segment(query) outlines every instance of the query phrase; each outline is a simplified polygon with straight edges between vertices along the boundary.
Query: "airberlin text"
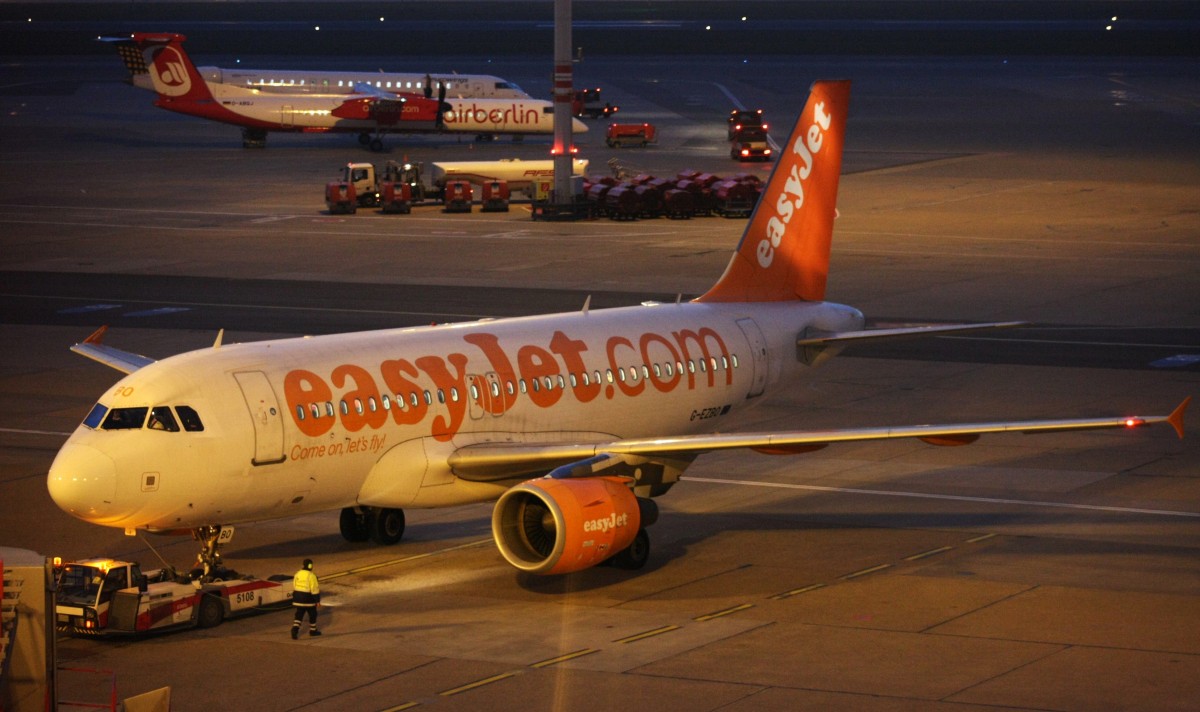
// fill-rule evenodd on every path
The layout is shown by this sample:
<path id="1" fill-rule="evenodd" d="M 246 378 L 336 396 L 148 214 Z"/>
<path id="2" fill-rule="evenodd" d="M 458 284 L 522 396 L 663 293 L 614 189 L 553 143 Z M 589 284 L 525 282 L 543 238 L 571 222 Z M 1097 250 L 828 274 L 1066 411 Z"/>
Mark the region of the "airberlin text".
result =
<path id="1" fill-rule="evenodd" d="M 766 236 L 759 243 L 756 251 L 759 264 L 764 268 L 770 267 L 783 238 L 788 224 L 802 207 L 805 199 L 805 188 L 814 164 L 814 156 L 821 151 L 825 132 L 829 129 L 831 117 L 825 110 L 825 102 L 817 102 L 814 107 L 813 122 L 805 132 L 798 134 L 790 150 L 799 160 L 790 162 L 788 178 L 783 184 L 773 206 L 774 213 L 769 219 L 766 226 Z"/>
<path id="2" fill-rule="evenodd" d="M 729 386 L 733 383 L 730 352 L 722 336 L 710 327 L 661 333 L 649 332 L 636 336 L 611 336 L 604 341 L 604 348 L 593 352 L 586 342 L 556 330 L 546 344 L 503 345 L 496 334 L 479 331 L 462 334 L 462 352 L 386 358 L 375 364 L 343 363 L 322 374 L 303 368 L 285 373 L 283 389 L 292 421 L 302 434 L 314 438 L 330 433 L 338 421 L 348 433 L 385 428 L 389 421 L 405 427 L 427 422 L 432 438 L 449 442 L 461 429 L 469 406 L 497 417 L 526 400 L 536 408 L 550 408 L 567 396 L 580 403 L 638 396 L 648 392 L 670 393 L 678 388 Z M 293 448 L 293 460 L 354 452 L 373 452 L 382 447 L 383 437 L 370 436 L 352 446 L 342 443 Z M 602 367 L 594 362 L 604 354 Z"/>
<path id="3" fill-rule="evenodd" d="M 444 119 L 447 124 L 502 126 L 524 126 L 541 124 L 539 109 L 518 103 L 500 107 L 495 107 L 485 104 L 472 103 L 455 105 L 450 111 L 445 112 Z"/>

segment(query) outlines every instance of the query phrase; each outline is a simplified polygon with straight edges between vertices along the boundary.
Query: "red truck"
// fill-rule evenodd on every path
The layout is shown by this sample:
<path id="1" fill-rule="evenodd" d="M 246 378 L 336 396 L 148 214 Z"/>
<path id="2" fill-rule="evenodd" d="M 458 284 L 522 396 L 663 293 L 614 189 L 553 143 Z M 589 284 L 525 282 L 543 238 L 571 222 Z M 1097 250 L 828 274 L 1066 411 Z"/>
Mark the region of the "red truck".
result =
<path id="1" fill-rule="evenodd" d="M 631 124 L 622 124 L 612 123 L 608 128 L 606 134 L 606 144 L 611 148 L 617 148 L 627 146 L 635 146 L 644 147 L 649 144 L 655 143 L 657 139 L 655 126 L 649 123 Z"/>

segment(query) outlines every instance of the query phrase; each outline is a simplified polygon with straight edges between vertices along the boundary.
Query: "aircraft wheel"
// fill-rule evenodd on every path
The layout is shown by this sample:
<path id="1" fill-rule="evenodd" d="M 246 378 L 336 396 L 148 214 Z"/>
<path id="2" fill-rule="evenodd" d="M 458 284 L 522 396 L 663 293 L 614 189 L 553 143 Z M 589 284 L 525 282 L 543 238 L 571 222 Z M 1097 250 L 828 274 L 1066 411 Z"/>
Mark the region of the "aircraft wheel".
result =
<path id="1" fill-rule="evenodd" d="M 220 600 L 216 597 L 211 595 L 205 595 L 201 598 L 197 615 L 197 626 L 200 628 L 211 628 L 217 626 L 223 621 L 224 615 L 224 607 Z"/>
<path id="2" fill-rule="evenodd" d="M 381 139 L 376 138 L 369 141 L 369 147 L 371 151 L 376 152 L 383 152 L 384 145 Z"/>
<path id="3" fill-rule="evenodd" d="M 370 134 L 365 132 L 358 135 L 358 140 L 360 144 L 365 146 L 369 144 L 371 140 Z"/>
<path id="4" fill-rule="evenodd" d="M 371 524 L 371 537 L 376 543 L 384 545 L 391 545 L 400 541 L 403 535 L 406 520 L 402 509 L 379 509 L 374 511 Z"/>
<path id="5" fill-rule="evenodd" d="M 618 568 L 629 570 L 638 570 L 644 567 L 649 558 L 650 544 L 646 530 L 642 527 L 638 532 L 630 546 L 612 557 L 612 564 Z"/>
<path id="6" fill-rule="evenodd" d="M 370 513 L 365 511 L 359 511 L 352 507 L 348 507 L 341 510 L 339 521 L 341 534 L 346 541 L 353 542 L 366 542 L 370 537 Z"/>

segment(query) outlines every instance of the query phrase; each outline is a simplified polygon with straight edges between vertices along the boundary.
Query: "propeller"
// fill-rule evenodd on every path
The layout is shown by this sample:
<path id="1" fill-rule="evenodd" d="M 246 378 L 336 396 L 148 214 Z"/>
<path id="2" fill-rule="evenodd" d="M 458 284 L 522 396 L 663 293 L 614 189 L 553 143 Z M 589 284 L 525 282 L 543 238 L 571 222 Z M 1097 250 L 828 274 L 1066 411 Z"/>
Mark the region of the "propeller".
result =
<path id="1" fill-rule="evenodd" d="M 453 107 L 445 101 L 447 89 L 445 82 L 438 81 L 438 108 L 435 120 L 435 127 L 439 130 L 443 130 L 445 121 L 444 117 L 446 112 L 451 111 Z M 428 84 L 425 89 L 429 89 Z"/>

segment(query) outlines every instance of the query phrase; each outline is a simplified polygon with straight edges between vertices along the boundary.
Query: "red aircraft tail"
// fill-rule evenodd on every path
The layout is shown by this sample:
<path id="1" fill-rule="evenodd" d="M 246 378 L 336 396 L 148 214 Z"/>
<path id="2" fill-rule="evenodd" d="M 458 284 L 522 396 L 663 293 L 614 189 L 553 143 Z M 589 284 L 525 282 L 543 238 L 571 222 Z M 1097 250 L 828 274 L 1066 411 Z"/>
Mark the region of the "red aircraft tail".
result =
<path id="1" fill-rule="evenodd" d="M 214 100 L 208 86 L 184 50 L 182 44 L 186 37 L 180 34 L 162 33 L 136 33 L 131 37 L 141 51 L 155 91 L 159 96 L 159 103 L 167 108 L 172 101 L 183 101 Z"/>
<path id="2" fill-rule="evenodd" d="M 850 81 L 819 81 L 813 84 L 808 101 L 773 171 L 734 256 L 720 280 L 696 301 L 705 302 L 755 302 L 796 300 L 819 301 L 824 299 L 850 89 Z"/>

